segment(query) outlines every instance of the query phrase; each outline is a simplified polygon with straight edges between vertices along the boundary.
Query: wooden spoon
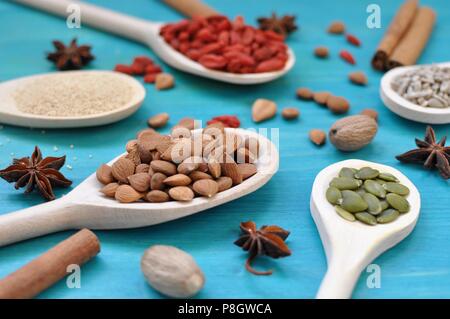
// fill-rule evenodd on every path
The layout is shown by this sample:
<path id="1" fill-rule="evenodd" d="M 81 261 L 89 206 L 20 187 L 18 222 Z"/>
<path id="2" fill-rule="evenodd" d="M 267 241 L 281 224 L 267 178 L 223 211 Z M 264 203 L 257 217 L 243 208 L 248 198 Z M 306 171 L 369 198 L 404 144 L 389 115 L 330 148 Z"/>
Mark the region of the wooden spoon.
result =
<path id="1" fill-rule="evenodd" d="M 366 161 L 352 159 L 333 164 L 322 170 L 317 176 L 313 185 L 310 203 L 310 210 L 319 232 L 327 257 L 328 269 L 316 297 L 320 299 L 333 299 L 350 298 L 354 287 L 362 271 L 368 264 L 385 251 L 398 243 L 411 233 L 415 226 L 420 213 L 420 195 L 416 187 L 407 177 L 397 170 L 388 166 Z M 368 166 L 380 171 L 392 174 L 398 178 L 401 183 L 409 188 L 410 193 L 407 199 L 412 207 L 408 213 L 402 215 L 396 220 L 390 223 L 370 226 L 357 222 L 350 222 L 340 217 L 335 211 L 333 206 L 325 199 L 325 194 L 331 180 L 338 175 L 341 168 L 346 167 L 359 168 Z"/>

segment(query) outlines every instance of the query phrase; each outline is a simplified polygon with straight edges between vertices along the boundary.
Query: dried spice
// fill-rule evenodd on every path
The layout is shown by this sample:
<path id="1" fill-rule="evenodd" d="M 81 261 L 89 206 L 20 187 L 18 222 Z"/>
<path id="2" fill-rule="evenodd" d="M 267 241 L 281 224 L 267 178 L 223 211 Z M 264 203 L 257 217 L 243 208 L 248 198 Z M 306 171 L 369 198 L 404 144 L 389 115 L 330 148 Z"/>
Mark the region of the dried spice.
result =
<path id="1" fill-rule="evenodd" d="M 343 60 L 353 65 L 357 63 L 356 62 L 352 54 L 349 52 L 345 50 L 341 50 L 339 55 Z"/>
<path id="2" fill-rule="evenodd" d="M 155 83 L 158 74 L 162 73 L 162 68 L 154 62 L 151 58 L 144 56 L 138 56 L 133 59 L 132 65 L 121 64 L 117 64 L 114 69 L 114 71 L 130 75 L 144 76 L 144 83 Z"/>
<path id="3" fill-rule="evenodd" d="M 26 186 L 25 193 L 29 193 L 36 187 L 44 198 L 48 200 L 54 200 L 55 196 L 53 192 L 53 187 L 68 187 L 73 183 L 64 177 L 65 176 L 58 171 L 65 164 L 65 156 L 61 157 L 47 157 L 43 159 L 40 149 L 36 146 L 32 156 L 13 160 L 13 164 L 5 169 L 0 171 L 0 176 L 8 182 L 10 183 L 15 182 L 15 188 L 18 189 Z"/>
<path id="4" fill-rule="evenodd" d="M 295 16 L 287 15 L 279 17 L 274 13 L 269 17 L 261 17 L 257 19 L 259 26 L 260 30 L 270 30 L 275 32 L 284 36 L 293 32 L 297 30 L 298 28 L 295 22 Z"/>
<path id="5" fill-rule="evenodd" d="M 76 37 L 71 41 L 69 46 L 65 46 L 62 42 L 57 40 L 53 41 L 53 44 L 57 51 L 47 54 L 47 59 L 55 63 L 56 67 L 60 70 L 75 70 L 80 69 L 86 65 L 95 58 L 91 53 L 91 47 L 87 45 L 78 46 Z"/>
<path id="6" fill-rule="evenodd" d="M 240 121 L 237 116 L 231 115 L 224 115 L 220 116 L 217 116 L 208 121 L 207 124 L 210 125 L 214 123 L 222 123 L 224 127 L 227 127 L 236 128 L 240 127 Z"/>
<path id="7" fill-rule="evenodd" d="M 286 239 L 289 235 L 291 233 L 278 226 L 273 225 L 269 226 L 262 226 L 258 231 L 256 228 L 256 223 L 249 221 L 240 223 L 240 228 L 243 234 L 233 243 L 249 252 L 249 257 L 246 262 L 246 269 L 250 272 L 256 275 L 271 275 L 273 271 L 272 270 L 261 272 L 252 268 L 250 264 L 255 257 L 264 255 L 275 258 L 290 256 L 291 252 L 285 242 Z"/>
<path id="8" fill-rule="evenodd" d="M 400 161 L 406 163 L 412 163 L 423 164 L 423 166 L 430 169 L 437 168 L 444 179 L 450 179 L 450 146 L 445 147 L 446 136 L 442 137 L 439 142 L 437 142 L 434 130 L 431 126 L 427 126 L 425 140 L 415 139 L 416 144 L 419 148 L 411 150 L 395 157 Z"/>

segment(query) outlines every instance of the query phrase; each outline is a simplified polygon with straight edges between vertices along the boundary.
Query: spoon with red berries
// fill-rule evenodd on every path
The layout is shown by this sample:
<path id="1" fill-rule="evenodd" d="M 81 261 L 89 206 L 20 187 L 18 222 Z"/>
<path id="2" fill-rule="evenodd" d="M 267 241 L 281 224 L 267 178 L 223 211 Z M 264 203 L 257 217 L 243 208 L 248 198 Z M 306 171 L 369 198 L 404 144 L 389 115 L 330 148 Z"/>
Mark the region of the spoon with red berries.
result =
<path id="1" fill-rule="evenodd" d="M 200 36 L 206 41 L 209 35 L 215 40 L 195 51 L 195 47 L 200 45 L 199 41 L 195 44 L 191 42 L 191 49 L 188 54 L 188 49 L 180 44 L 180 38 L 192 36 L 194 31 L 181 34 L 174 29 L 186 27 L 187 20 L 174 24 L 157 23 L 129 16 L 96 6 L 77 1 L 65 0 L 15 0 L 16 2 L 58 15 L 66 18 L 70 13 L 69 8 L 75 8 L 81 15 L 81 23 L 148 45 L 162 59 L 171 66 L 179 70 L 196 75 L 220 81 L 237 84 L 255 84 L 268 82 L 276 79 L 287 73 L 293 66 L 295 62 L 295 57 L 293 53 L 274 32 L 265 32 L 243 25 L 243 21 L 239 20 L 239 27 L 225 18 L 216 16 L 215 19 L 227 20 L 230 25 L 223 27 L 231 33 L 219 44 L 218 34 L 204 34 Z M 243 53 L 248 53 L 259 50 L 251 56 Z M 172 34 L 176 34 L 176 38 L 171 38 Z M 185 52 L 189 57 L 180 52 Z M 215 54 L 220 50 L 220 54 Z M 238 29 L 242 31 L 235 32 Z"/>

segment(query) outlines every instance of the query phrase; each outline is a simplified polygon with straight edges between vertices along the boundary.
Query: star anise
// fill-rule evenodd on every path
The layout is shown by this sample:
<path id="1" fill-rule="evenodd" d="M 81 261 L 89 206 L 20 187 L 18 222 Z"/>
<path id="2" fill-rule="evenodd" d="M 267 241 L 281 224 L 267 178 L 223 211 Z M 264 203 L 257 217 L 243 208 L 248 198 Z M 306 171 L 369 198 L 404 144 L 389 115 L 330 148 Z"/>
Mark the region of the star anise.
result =
<path id="1" fill-rule="evenodd" d="M 253 259 L 257 256 L 264 255 L 275 258 L 290 256 L 291 252 L 285 242 L 286 238 L 289 236 L 290 232 L 285 230 L 278 226 L 273 225 L 269 226 L 263 226 L 257 231 L 255 223 L 250 221 L 240 223 L 240 227 L 242 234 L 239 239 L 233 243 L 240 247 L 249 252 L 249 256 L 246 262 L 246 269 L 250 272 L 257 275 L 271 275 L 273 270 L 262 272 L 254 270 L 250 265 Z"/>
<path id="2" fill-rule="evenodd" d="M 426 130 L 425 140 L 421 140 L 416 138 L 415 141 L 418 148 L 409 151 L 396 157 L 399 161 L 407 163 L 414 163 L 423 164 L 423 166 L 430 169 L 436 167 L 444 179 L 450 179 L 450 146 L 445 147 L 446 136 L 442 137 L 438 143 L 432 126 L 428 126 Z"/>
<path id="3" fill-rule="evenodd" d="M 8 182 L 10 183 L 15 182 L 15 188 L 18 189 L 26 186 L 25 193 L 31 192 L 35 186 L 46 200 L 54 200 L 55 196 L 53 192 L 53 187 L 57 186 L 62 187 L 68 187 L 73 183 L 64 177 L 65 176 L 58 171 L 65 164 L 65 156 L 61 157 L 47 157 L 43 159 L 40 149 L 36 146 L 32 156 L 13 160 L 13 164 L 5 169 L 0 171 L 0 176 Z"/>
<path id="4" fill-rule="evenodd" d="M 52 42 L 57 51 L 47 54 L 47 59 L 54 62 L 59 70 L 75 70 L 80 69 L 91 61 L 95 58 L 90 52 L 91 48 L 90 46 L 86 45 L 77 46 L 77 40 L 75 37 L 71 42 L 69 46 L 65 46 L 62 42 L 56 40 Z"/>
<path id="5" fill-rule="evenodd" d="M 277 17 L 276 13 L 272 13 L 271 17 L 261 17 L 257 19 L 259 26 L 260 30 L 271 30 L 284 36 L 298 29 L 295 23 L 295 16 L 286 15 L 282 17 Z"/>

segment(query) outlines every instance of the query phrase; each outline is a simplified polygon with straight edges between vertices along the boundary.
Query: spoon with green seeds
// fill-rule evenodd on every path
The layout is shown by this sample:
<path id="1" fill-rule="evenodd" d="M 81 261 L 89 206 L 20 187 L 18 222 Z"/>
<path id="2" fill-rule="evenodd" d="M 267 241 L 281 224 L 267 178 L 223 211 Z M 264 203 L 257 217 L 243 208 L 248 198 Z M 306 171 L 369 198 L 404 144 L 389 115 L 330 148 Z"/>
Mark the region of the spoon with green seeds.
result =
<path id="1" fill-rule="evenodd" d="M 317 175 L 312 188 L 310 203 L 311 214 L 317 226 L 327 257 L 328 269 L 316 297 L 321 299 L 350 298 L 354 287 L 363 269 L 378 256 L 401 241 L 411 233 L 415 226 L 419 215 L 421 202 L 419 192 L 412 182 L 398 170 L 388 166 L 366 161 L 352 159 L 333 164 L 325 168 Z M 393 185 L 388 183 L 395 183 L 402 186 Z M 349 179 L 357 179 L 351 183 Z"/>

